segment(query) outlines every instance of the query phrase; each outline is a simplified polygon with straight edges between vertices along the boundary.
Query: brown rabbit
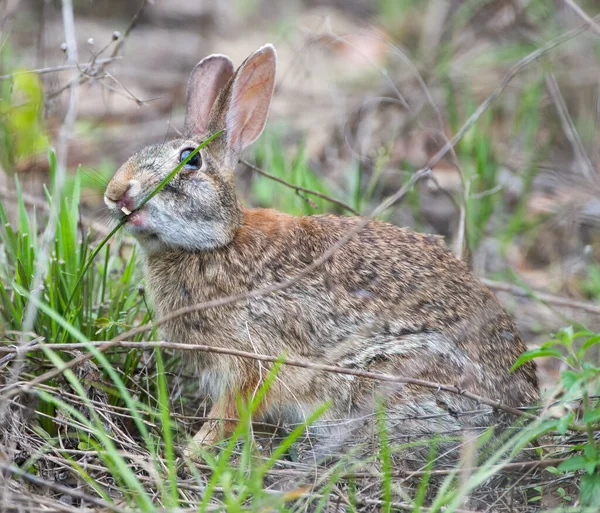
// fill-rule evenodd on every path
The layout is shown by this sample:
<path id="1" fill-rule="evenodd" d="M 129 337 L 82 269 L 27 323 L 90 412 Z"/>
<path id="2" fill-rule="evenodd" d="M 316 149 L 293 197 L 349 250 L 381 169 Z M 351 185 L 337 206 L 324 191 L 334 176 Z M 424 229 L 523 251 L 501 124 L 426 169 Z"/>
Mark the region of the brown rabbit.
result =
<path id="1" fill-rule="evenodd" d="M 277 292 L 179 317 L 163 325 L 164 336 L 170 341 L 218 346 L 305 360 L 456 385 L 472 392 L 518 407 L 537 399 L 538 389 L 534 365 L 529 363 L 512 373 L 508 370 L 525 348 L 521 337 L 493 294 L 435 236 L 418 234 L 380 221 L 371 221 L 311 275 Z M 143 149 L 122 166 L 108 184 L 104 200 L 115 218 L 128 217 L 126 226 L 144 248 L 146 284 L 159 317 L 186 306 L 258 289 L 291 279 L 345 235 L 360 218 L 331 215 L 296 217 L 268 209 L 244 209 L 235 191 L 235 169 L 242 151 L 259 137 L 265 125 L 275 82 L 276 52 L 270 44 L 253 53 L 235 72 L 230 58 L 213 54 L 196 65 L 189 79 L 185 125 L 186 137 Z M 382 387 L 366 379 L 283 365 L 257 415 L 293 423 L 303 421 L 314 408 L 328 400 L 332 403 L 318 427 L 324 447 L 335 448 L 371 428 L 375 393 L 385 396 L 390 431 L 412 435 L 462 431 L 489 424 L 493 412 L 462 396 L 410 385 Z M 195 362 L 204 392 L 214 400 L 209 420 L 194 438 L 199 442 L 213 444 L 233 429 L 237 417 L 236 397 L 254 392 L 266 373 L 255 360 L 198 352 Z M 139 202 L 205 137 L 221 129 L 226 131 L 186 164 L 179 174 L 138 211 Z"/>

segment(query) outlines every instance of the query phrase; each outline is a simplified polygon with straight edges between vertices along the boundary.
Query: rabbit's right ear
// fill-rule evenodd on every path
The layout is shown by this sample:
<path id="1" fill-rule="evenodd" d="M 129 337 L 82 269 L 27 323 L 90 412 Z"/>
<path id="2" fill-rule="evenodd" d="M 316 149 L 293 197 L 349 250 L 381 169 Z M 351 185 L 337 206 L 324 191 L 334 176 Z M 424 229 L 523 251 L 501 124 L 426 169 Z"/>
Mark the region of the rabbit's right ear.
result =
<path id="1" fill-rule="evenodd" d="M 229 149 L 237 164 L 237 158 L 243 149 L 255 141 L 261 134 L 265 126 L 274 89 L 276 69 L 276 53 L 273 45 L 267 44 L 256 51 L 245 60 L 236 72 L 229 89 L 223 99 L 224 105 L 217 106 L 215 114 L 219 119 L 226 131 Z"/>
<path id="2" fill-rule="evenodd" d="M 224 87 L 234 74 L 233 62 L 227 56 L 219 54 L 213 54 L 200 61 L 193 69 L 188 82 L 185 121 L 184 127 L 186 135 L 196 135 L 203 136 L 206 131 L 210 113 L 214 103 L 220 91 Z"/>

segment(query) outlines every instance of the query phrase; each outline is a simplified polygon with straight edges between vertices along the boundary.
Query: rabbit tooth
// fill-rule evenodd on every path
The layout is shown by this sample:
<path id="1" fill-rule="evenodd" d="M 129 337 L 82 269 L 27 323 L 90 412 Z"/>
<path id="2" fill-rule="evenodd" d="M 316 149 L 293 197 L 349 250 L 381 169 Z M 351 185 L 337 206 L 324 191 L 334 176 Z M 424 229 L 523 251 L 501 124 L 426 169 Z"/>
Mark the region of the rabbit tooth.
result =
<path id="1" fill-rule="evenodd" d="M 129 216 L 132 212 L 124 206 L 122 206 L 121 211 L 127 216 Z"/>

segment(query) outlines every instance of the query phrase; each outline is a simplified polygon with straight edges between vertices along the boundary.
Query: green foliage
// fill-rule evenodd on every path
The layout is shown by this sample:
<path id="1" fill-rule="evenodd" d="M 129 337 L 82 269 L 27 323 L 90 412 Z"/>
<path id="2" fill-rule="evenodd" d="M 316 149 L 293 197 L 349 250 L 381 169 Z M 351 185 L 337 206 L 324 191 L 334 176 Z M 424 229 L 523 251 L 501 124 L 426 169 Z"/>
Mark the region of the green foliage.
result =
<path id="1" fill-rule="evenodd" d="M 38 75 L 30 73 L 17 69 L 13 81 L 5 80 L 0 82 L 0 163 L 6 169 L 12 169 L 15 163 L 24 158 L 33 157 L 47 150 L 49 143 L 42 117 L 44 103 L 42 83 Z"/>
<path id="2" fill-rule="evenodd" d="M 600 264 L 592 263 L 587 268 L 585 272 L 585 279 L 583 279 L 581 283 L 581 287 L 583 292 L 588 298 L 593 299 L 600 299 Z"/>
<path id="3" fill-rule="evenodd" d="M 72 295 L 91 248 L 91 234 L 79 225 L 79 185 L 76 179 L 71 195 L 55 200 L 48 194 L 48 206 L 50 210 L 53 201 L 60 201 L 55 237 L 50 244 L 48 262 L 41 262 L 41 241 L 37 240 L 39 213 L 28 211 L 22 197 L 18 180 L 14 178 L 18 195 L 17 208 L 18 214 L 15 227 L 11 223 L 0 202 L 0 252 L 4 255 L 0 259 L 0 318 L 8 329 L 16 331 L 20 329 L 29 299 L 18 290 L 29 291 L 39 266 L 48 265 L 40 300 L 60 316 L 68 319 L 73 327 L 79 330 L 90 340 L 104 340 L 114 337 L 124 328 L 132 326 L 134 319 L 144 315 L 145 309 L 143 299 L 137 292 L 140 276 L 135 264 L 137 250 L 125 246 L 120 242 L 108 247 L 102 256 L 94 261 L 94 272 L 86 273 L 81 282 L 82 293 L 74 304 L 69 305 L 69 299 Z M 34 329 L 36 334 L 52 341 L 61 340 L 67 336 L 67 331 L 50 316 L 40 313 L 36 318 Z M 56 164 L 52 157 L 51 166 Z"/>
<path id="4" fill-rule="evenodd" d="M 577 331 L 571 326 L 557 332 L 555 337 L 538 348 L 526 351 L 513 366 L 513 370 L 527 362 L 539 357 L 552 357 L 560 359 L 566 366 L 560 378 L 562 400 L 580 406 L 573 409 L 564 417 L 547 421 L 546 427 L 564 434 L 568 428 L 586 433 L 587 437 L 586 441 L 575 447 L 577 454 L 571 456 L 556 468 L 559 473 L 567 474 L 575 472 L 581 473 L 581 492 L 580 501 L 583 506 L 594 506 L 600 503 L 600 452 L 599 442 L 595 438 L 595 434 L 600 428 L 600 368 L 589 355 L 590 351 L 600 343 L 600 334 L 585 330 Z"/>
<path id="5" fill-rule="evenodd" d="M 324 194 L 336 197 L 343 197 L 339 192 L 334 190 L 334 186 L 313 171 L 309 164 L 304 146 L 300 143 L 292 157 L 287 154 L 280 133 L 271 129 L 264 133 L 256 147 L 255 154 L 257 165 L 261 167 L 266 171 L 292 184 L 320 192 Z M 301 192 L 277 183 L 266 177 L 257 175 L 252 178 L 251 193 L 254 205 L 273 208 L 298 215 L 302 214 L 306 215 L 334 211 L 334 205 L 326 200 Z"/>
<path id="6" fill-rule="evenodd" d="M 349 187 L 353 191 L 352 195 L 353 201 L 353 209 L 360 213 L 365 211 L 374 197 L 378 196 L 382 185 L 380 179 L 386 165 L 390 159 L 388 150 L 383 148 L 376 155 L 372 171 L 368 180 L 364 181 L 364 165 L 359 159 L 354 166 L 356 170 L 354 174 L 348 172 L 349 176 L 354 176 L 354 180 Z"/>
<path id="7" fill-rule="evenodd" d="M 465 135 L 457 145 L 456 152 L 468 190 L 466 208 L 466 223 L 469 247 L 473 250 L 477 248 L 487 230 L 488 223 L 500 198 L 497 186 L 497 173 L 499 165 L 493 153 L 491 143 L 491 133 L 494 111 L 492 107 L 484 113 L 479 120 Z M 463 104 L 467 118 L 475 111 L 476 107 L 471 94 L 467 91 L 457 92 L 448 86 L 447 93 L 448 97 L 450 120 L 453 131 L 458 131 L 463 116 L 458 113 L 458 106 Z M 459 98 L 455 97 L 460 94 Z"/>
<path id="8" fill-rule="evenodd" d="M 402 19 L 408 12 L 420 3 L 416 0 L 377 0 L 377 6 L 379 15 L 383 22 L 388 24 Z"/>

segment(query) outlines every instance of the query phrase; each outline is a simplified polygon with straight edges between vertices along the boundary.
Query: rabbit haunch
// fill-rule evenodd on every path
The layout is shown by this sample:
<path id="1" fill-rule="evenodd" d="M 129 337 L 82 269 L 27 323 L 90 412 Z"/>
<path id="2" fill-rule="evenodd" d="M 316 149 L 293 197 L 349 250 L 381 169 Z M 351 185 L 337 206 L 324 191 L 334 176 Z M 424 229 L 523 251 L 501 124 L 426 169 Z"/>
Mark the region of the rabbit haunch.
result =
<path id="1" fill-rule="evenodd" d="M 370 221 L 314 272 L 278 291 L 178 317 L 162 325 L 163 336 L 172 341 L 232 348 L 330 364 L 451 384 L 516 407 L 536 399 L 538 390 L 534 366 L 530 362 L 511 374 L 510 367 L 526 347 L 498 301 L 464 265 L 453 256 L 438 237 L 418 234 L 383 222 Z M 137 221 L 125 225 L 144 247 L 147 286 L 159 318 L 179 308 L 287 282 L 321 256 L 360 221 L 356 218 L 328 215 L 297 217 L 266 209 L 243 209 L 236 195 L 234 170 L 241 152 L 259 136 L 265 125 L 275 79 L 275 50 L 267 45 L 250 56 L 234 73 L 230 59 L 217 54 L 200 61 L 189 78 L 185 138 L 144 149 L 130 159 L 112 178 L 104 198 L 116 219 L 131 210 Z M 297 423 L 322 402 L 332 402 L 317 430 L 331 445 L 365 433 L 360 428 L 372 421 L 377 396 L 382 394 L 388 407 L 390 428 L 397 433 L 426 434 L 489 424 L 491 412 L 464 415 L 479 406 L 459 395 L 409 385 L 383 384 L 353 376 L 326 373 L 284 365 L 256 415 Z M 214 405 L 196 440 L 211 444 L 233 429 L 234 422 L 216 420 L 237 418 L 237 398 L 254 392 L 266 375 L 268 365 L 242 358 L 198 352 L 194 361 L 203 391 L 212 397 Z M 225 133 L 201 150 L 201 168 L 183 170 L 138 211 L 142 199 L 177 165 L 183 155 L 208 135 L 223 128 Z"/>

